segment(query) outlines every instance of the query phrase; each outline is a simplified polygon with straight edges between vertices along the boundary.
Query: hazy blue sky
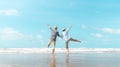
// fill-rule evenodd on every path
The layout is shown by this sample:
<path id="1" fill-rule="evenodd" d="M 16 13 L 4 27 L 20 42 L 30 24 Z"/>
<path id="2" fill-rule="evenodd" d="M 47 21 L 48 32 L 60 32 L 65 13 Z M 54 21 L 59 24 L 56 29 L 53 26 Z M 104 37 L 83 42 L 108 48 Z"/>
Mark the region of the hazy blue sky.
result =
<path id="1" fill-rule="evenodd" d="M 46 25 L 46 24 L 50 24 L 51 26 L 58 25 L 59 31 L 61 34 L 61 30 L 64 26 L 66 28 L 72 25 L 72 28 L 69 33 L 71 37 L 78 39 L 82 41 L 82 43 L 78 43 L 70 42 L 70 43 L 69 47 L 74 48 L 76 47 L 79 48 L 120 48 L 120 1 L 118 0 L 0 0 L 0 48 L 26 48 L 36 48 L 47 47 L 47 43 L 50 37 L 50 31 Z M 65 44 L 63 40 L 57 39 L 58 40 L 56 46 L 56 47 L 60 48 L 64 48 L 65 46 Z"/>

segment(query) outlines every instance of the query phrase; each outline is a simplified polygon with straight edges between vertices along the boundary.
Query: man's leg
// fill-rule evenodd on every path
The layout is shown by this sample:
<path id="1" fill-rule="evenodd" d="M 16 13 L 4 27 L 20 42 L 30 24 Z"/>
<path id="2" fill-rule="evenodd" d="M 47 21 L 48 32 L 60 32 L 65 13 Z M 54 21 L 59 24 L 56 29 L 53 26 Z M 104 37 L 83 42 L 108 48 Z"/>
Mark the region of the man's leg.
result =
<path id="1" fill-rule="evenodd" d="M 48 45 L 48 49 L 49 47 L 52 42 L 52 40 L 49 40 Z"/>
<path id="2" fill-rule="evenodd" d="M 54 54 L 55 50 L 56 41 L 53 41 L 53 45 L 52 54 Z"/>
<path id="3" fill-rule="evenodd" d="M 78 42 L 82 42 L 76 39 L 70 38 L 70 41 Z"/>
<path id="4" fill-rule="evenodd" d="M 52 54 L 52 58 L 50 62 L 51 62 L 49 66 L 50 67 L 56 67 L 56 61 L 55 54 Z"/>

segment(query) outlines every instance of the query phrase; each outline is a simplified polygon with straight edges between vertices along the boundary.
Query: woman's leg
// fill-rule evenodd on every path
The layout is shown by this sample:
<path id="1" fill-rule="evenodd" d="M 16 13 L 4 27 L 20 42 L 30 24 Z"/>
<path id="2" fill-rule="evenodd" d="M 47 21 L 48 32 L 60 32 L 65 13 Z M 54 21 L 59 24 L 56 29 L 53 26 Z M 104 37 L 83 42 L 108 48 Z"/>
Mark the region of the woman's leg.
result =
<path id="1" fill-rule="evenodd" d="M 68 47 L 69 43 L 69 39 L 67 42 L 66 40 L 66 50 L 68 54 L 69 52 L 69 45 Z"/>
<path id="2" fill-rule="evenodd" d="M 82 42 L 76 39 L 70 38 L 70 41 L 78 42 Z"/>

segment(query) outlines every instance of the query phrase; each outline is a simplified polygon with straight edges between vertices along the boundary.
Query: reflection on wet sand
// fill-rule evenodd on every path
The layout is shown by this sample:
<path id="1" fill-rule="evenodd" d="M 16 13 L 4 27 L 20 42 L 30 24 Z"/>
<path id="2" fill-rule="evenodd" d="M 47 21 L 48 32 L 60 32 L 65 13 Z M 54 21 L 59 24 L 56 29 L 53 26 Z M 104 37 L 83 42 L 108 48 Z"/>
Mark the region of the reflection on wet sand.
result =
<path id="1" fill-rule="evenodd" d="M 50 61 L 49 67 L 56 67 L 56 61 L 55 54 L 52 54 L 52 57 Z"/>
<path id="2" fill-rule="evenodd" d="M 51 57 L 49 62 L 49 67 L 56 67 L 59 66 L 59 64 L 56 64 L 56 61 L 60 62 L 60 58 L 56 58 L 55 54 L 50 55 L 53 57 Z M 66 58 L 62 56 L 63 58 L 61 58 L 61 59 L 64 59 L 65 58 L 64 62 L 65 61 L 65 65 L 63 65 L 64 63 L 62 62 L 61 63 L 63 63 L 61 66 L 63 65 L 63 66 L 70 67 L 70 64 L 69 64 L 69 54 L 66 54 Z"/>
<path id="3" fill-rule="evenodd" d="M 69 54 L 66 54 L 66 67 L 70 67 L 69 60 Z"/>
<path id="4" fill-rule="evenodd" d="M 73 53 L 69 54 L 60 53 L 58 54 L 0 54 L 0 67 L 120 67 L 120 53 L 81 53 L 73 54 L 75 53 L 71 54 Z"/>

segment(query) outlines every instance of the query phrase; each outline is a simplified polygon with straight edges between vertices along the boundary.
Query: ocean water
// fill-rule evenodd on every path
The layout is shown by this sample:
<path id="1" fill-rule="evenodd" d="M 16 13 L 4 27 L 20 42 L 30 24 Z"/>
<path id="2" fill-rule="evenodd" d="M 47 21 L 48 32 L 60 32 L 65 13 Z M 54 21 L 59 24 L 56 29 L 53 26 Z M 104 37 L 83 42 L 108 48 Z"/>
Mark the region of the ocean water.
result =
<path id="1" fill-rule="evenodd" d="M 111 52 L 97 53 L 93 52 L 95 53 L 68 53 L 70 54 L 62 53 L 57 53 L 53 54 L 49 53 L 42 53 L 38 54 L 40 53 L 26 54 L 11 54 L 13 53 L 9 54 L 0 54 L 0 67 L 120 67 L 120 53 L 118 52 Z"/>

